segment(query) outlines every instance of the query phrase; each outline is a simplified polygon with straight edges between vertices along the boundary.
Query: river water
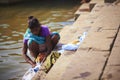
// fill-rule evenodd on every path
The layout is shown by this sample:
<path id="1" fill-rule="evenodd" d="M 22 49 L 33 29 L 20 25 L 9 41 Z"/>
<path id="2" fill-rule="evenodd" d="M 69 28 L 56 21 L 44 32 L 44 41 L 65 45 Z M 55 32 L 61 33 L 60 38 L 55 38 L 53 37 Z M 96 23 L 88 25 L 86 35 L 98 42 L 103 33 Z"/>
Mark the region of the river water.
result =
<path id="1" fill-rule="evenodd" d="M 14 5 L 12 5 L 0 6 L 0 80 L 21 80 L 21 78 L 27 69 L 31 67 L 29 64 L 25 63 L 25 61 L 21 55 L 22 53 L 22 45 L 23 35 L 27 27 L 27 17 L 31 15 L 32 15 L 38 18 L 41 23 L 48 26 L 49 27 L 51 31 L 56 31 L 60 32 L 60 31 L 65 25 L 69 25 L 73 23 L 74 21 L 74 14 L 78 7 L 78 2 L 75 2 L 75 0 L 68 0 L 67 2 L 64 0 L 60 0 L 52 2 L 47 1 L 47 3 L 45 0 L 41 1 L 42 0 L 36 1 L 38 0 L 34 0 L 32 1 L 26 2 Z"/>

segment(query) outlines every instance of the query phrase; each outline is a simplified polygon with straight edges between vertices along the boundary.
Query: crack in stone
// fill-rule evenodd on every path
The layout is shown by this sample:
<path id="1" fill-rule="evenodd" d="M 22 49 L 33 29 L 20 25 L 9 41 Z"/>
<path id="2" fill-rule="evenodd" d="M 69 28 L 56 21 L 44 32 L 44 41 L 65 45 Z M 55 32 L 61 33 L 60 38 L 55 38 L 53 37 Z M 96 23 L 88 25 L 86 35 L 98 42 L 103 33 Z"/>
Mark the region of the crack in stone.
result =
<path id="1" fill-rule="evenodd" d="M 103 80 L 102 77 L 105 70 L 107 64 L 110 56 L 115 42 L 119 32 L 120 32 L 120 24 L 116 34 L 114 39 L 110 46 L 110 52 L 106 60 L 101 73 L 99 77 L 99 80 Z"/>

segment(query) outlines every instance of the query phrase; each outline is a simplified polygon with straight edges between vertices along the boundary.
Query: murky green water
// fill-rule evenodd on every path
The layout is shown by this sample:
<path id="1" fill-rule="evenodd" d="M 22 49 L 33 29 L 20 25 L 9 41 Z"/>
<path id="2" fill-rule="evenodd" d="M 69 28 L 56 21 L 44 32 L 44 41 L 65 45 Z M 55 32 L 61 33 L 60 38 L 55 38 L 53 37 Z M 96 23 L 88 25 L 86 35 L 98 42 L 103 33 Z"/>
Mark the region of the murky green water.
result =
<path id="1" fill-rule="evenodd" d="M 72 24 L 74 20 L 74 15 L 73 15 L 75 11 L 76 11 L 78 7 L 77 3 L 69 0 L 69 2 L 60 2 L 56 1 L 54 2 L 38 1 L 34 1 L 34 0 L 31 2 L 14 5 L 8 6 L 0 6 L 0 80 L 21 80 L 21 78 L 25 72 L 29 67 L 31 67 L 28 63 L 27 65 L 21 55 L 22 53 L 22 45 L 23 35 L 27 27 L 27 17 L 31 15 L 37 17 L 42 24 L 48 25 L 52 32 L 53 31 L 58 31 L 58 32 L 66 25 Z"/>

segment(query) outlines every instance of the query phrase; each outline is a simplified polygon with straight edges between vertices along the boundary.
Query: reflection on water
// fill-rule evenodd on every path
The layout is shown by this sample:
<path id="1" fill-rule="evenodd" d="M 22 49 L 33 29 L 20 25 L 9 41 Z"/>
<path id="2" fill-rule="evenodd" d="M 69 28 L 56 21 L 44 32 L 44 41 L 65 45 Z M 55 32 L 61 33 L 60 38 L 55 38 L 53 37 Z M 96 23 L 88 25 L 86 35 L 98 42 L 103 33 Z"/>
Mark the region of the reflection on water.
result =
<path id="1" fill-rule="evenodd" d="M 21 4 L 8 6 L 0 6 L 0 80 L 17 80 L 21 79 L 21 78 L 25 72 L 30 66 L 30 65 L 25 62 L 21 55 L 22 51 L 22 43 L 23 35 L 27 27 L 27 17 L 31 15 L 32 15 L 38 18 L 41 23 L 47 25 L 50 29 L 52 31 L 57 31 L 59 32 L 65 25 L 69 25 L 73 23 L 74 19 L 74 13 L 78 7 L 76 2 L 73 2 L 76 0 L 70 0 L 66 2 L 63 0 L 65 2 L 59 2 L 62 0 L 57 0 L 53 2 L 47 2 L 39 0 L 40 1 L 35 0 L 37 1 L 32 1 L 27 2 Z"/>

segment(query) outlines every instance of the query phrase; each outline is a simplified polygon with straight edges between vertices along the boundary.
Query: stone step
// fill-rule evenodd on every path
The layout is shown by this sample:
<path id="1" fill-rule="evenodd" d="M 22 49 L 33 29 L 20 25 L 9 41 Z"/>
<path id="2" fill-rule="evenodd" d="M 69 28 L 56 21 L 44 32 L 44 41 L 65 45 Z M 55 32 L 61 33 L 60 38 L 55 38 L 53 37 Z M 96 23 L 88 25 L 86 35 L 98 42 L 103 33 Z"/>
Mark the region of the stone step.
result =
<path id="1" fill-rule="evenodd" d="M 111 48 L 111 44 L 112 44 L 117 31 L 118 30 L 102 30 L 99 32 L 98 33 L 96 29 L 96 32 L 94 32 L 92 31 L 94 30 L 90 31 L 86 37 L 84 42 L 82 43 L 81 48 L 82 49 L 90 49 L 88 48 L 100 51 L 102 50 L 103 51 L 109 51 Z"/>
<path id="2" fill-rule="evenodd" d="M 50 71 L 47 75 L 45 80 L 61 80 L 62 76 L 62 75 L 67 68 L 67 67 L 71 61 L 71 60 L 73 57 L 75 53 L 74 51 L 65 51 L 60 57 L 54 65 Z M 86 23 L 86 26 L 83 26 L 81 28 L 80 24 L 76 26 L 77 22 L 76 24 L 71 25 L 73 26 L 68 26 L 64 27 L 60 33 L 61 37 L 60 43 L 62 43 L 67 44 L 73 41 L 74 40 L 78 39 L 78 36 L 81 36 L 82 34 L 85 30 L 85 29 L 89 27 L 85 27 L 88 25 Z M 78 19 L 83 21 L 82 19 L 84 18 L 85 21 L 86 16 L 82 16 L 84 15 L 80 16 L 82 18 L 80 19 L 80 18 Z M 82 22 L 85 23 L 87 22 Z"/>
<path id="3" fill-rule="evenodd" d="M 120 12 L 120 8 L 118 7 L 106 6 L 100 11 L 100 15 L 98 16 L 97 17 L 95 21 L 92 26 L 92 27 L 87 36 L 85 40 L 81 46 L 81 49 L 90 48 L 92 48 L 96 50 L 110 50 L 111 46 L 110 46 L 113 41 L 117 31 L 119 27 L 120 15 L 119 17 Z M 105 45 L 100 45 L 103 44 Z"/>
<path id="4" fill-rule="evenodd" d="M 109 53 L 109 51 L 95 51 L 91 50 L 87 49 L 89 50 L 78 50 L 77 53 L 75 53 L 74 57 L 73 57 L 71 62 L 62 76 L 63 77 L 59 80 L 99 80 L 99 77 L 102 72 L 102 70 L 106 60 Z"/>
<path id="5" fill-rule="evenodd" d="M 89 16 L 87 15 L 82 15 L 78 17 L 78 18 L 72 26 L 67 26 L 62 29 L 60 33 L 61 37 L 60 43 L 67 44 L 70 42 L 72 42 L 72 41 L 77 39 L 79 35 L 80 37 L 81 35 L 85 30 L 86 32 L 86 29 L 90 29 L 91 27 L 89 26 L 93 23 L 89 23 L 89 22 L 85 20 L 88 19 L 91 20 L 92 19 L 93 21 L 92 17 L 91 19 L 89 19 Z M 74 53 L 74 54 L 67 56 L 64 55 L 68 54 L 72 52 L 64 52 L 63 54 L 57 61 L 49 72 L 46 77 L 46 80 L 61 80 L 62 76 L 62 75 L 67 68 L 67 67 L 71 61 L 72 57 L 74 56 L 75 52 Z"/>
<path id="6" fill-rule="evenodd" d="M 81 15 L 86 15 L 90 12 L 89 3 L 85 3 L 81 5 L 75 13 L 75 20 Z"/>
<path id="7" fill-rule="evenodd" d="M 65 51 L 62 55 L 57 61 L 50 71 L 47 75 L 45 80 L 99 80 L 100 76 L 101 78 L 102 71 L 110 54 L 111 48 L 111 44 L 113 44 L 113 42 L 120 24 L 119 21 L 120 18 L 119 13 L 120 15 L 119 7 L 117 6 L 113 6 L 102 4 L 97 5 L 96 3 L 96 6 L 94 6 L 98 8 L 93 8 L 92 12 L 91 12 L 87 15 L 82 15 L 78 17 L 78 18 L 72 26 L 69 26 L 63 29 L 61 33 L 60 33 L 62 37 L 60 42 L 64 42 L 66 44 L 75 39 L 85 31 L 88 30 L 88 34 L 83 42 L 80 46 L 80 48 L 76 51 L 78 52 Z M 111 16 L 112 14 L 112 18 Z"/>
<path id="8" fill-rule="evenodd" d="M 92 23 L 88 23 L 86 20 L 88 16 L 86 15 L 82 15 L 73 23 L 74 24 L 70 26 L 66 26 L 61 30 L 60 35 L 61 36 L 60 43 L 66 44 L 70 43 L 70 42 L 75 40 L 79 38 L 78 37 L 82 35 L 84 31 L 87 31 L 85 30 L 91 28 L 88 26 Z"/>
<path id="9" fill-rule="evenodd" d="M 89 4 L 89 7 L 91 11 L 95 5 L 98 4 L 103 4 L 104 2 L 104 0 L 91 0 Z"/>
<path id="10" fill-rule="evenodd" d="M 78 39 L 78 37 L 82 35 L 85 30 L 86 32 L 86 29 L 92 28 L 88 26 L 91 24 L 89 22 L 89 25 L 87 21 L 84 20 L 86 20 L 88 16 L 86 15 L 81 15 L 75 22 L 72 26 L 67 26 L 62 29 L 60 33 L 61 37 L 60 43 L 67 44 L 77 39 Z M 75 53 L 74 51 L 65 51 L 60 58 L 59 58 L 50 71 L 47 75 L 45 80 L 61 80 L 62 76 L 62 75 L 67 68 L 67 67 L 71 61 L 71 60 L 73 57 Z"/>
<path id="11" fill-rule="evenodd" d="M 119 32 L 115 41 L 115 43 L 112 50 L 109 58 L 108 59 L 108 63 L 107 61 L 106 65 L 102 78 L 102 80 L 120 80 L 120 30 L 119 28 Z"/>
<path id="12" fill-rule="evenodd" d="M 114 8 L 106 6 L 104 6 L 100 12 L 101 13 L 96 20 L 99 19 L 101 19 L 101 21 L 97 22 L 97 21 L 92 24 L 92 27 L 88 33 L 84 41 L 80 47 L 77 51 L 72 58 L 71 62 L 70 63 L 67 67 L 65 72 L 62 74 L 62 78 L 59 80 L 100 80 L 101 76 L 101 75 L 103 72 L 104 67 L 108 58 L 110 54 L 110 49 L 111 45 L 115 42 L 113 42 L 116 36 L 117 32 L 119 28 L 119 21 L 120 17 L 117 16 L 119 15 L 118 8 L 120 7 Z M 113 20 L 112 18 L 113 23 L 112 23 L 110 18 L 109 20 L 110 15 L 113 15 Z M 98 27 L 97 24 L 99 24 L 99 23 L 103 25 L 103 27 Z M 106 24 L 104 27 L 104 24 L 102 24 L 104 21 L 109 24 Z M 113 12 L 111 11 L 116 10 Z M 120 68 L 115 69 L 117 70 Z M 117 61 L 119 61 L 118 58 Z M 116 79 L 111 79 L 114 80 Z M 103 16 L 100 16 L 101 15 Z"/>

